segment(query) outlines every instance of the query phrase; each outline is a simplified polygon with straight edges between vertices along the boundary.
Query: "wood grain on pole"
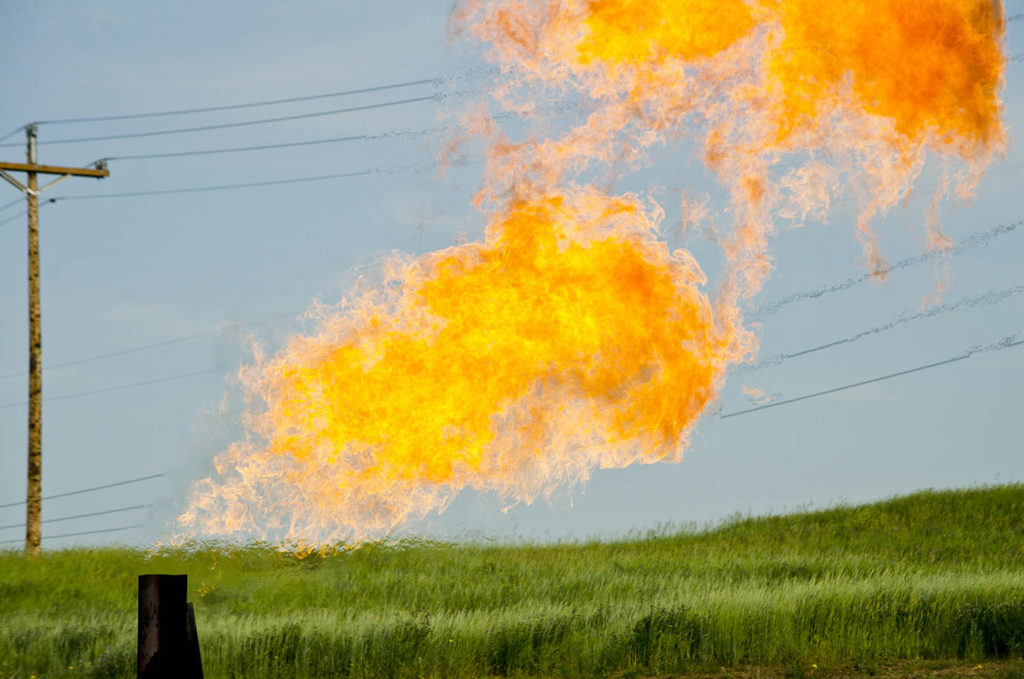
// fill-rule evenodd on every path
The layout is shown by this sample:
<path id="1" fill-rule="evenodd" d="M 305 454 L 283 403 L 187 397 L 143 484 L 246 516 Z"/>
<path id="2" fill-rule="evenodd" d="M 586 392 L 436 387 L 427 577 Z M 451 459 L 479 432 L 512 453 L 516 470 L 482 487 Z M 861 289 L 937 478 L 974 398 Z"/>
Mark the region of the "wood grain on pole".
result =
<path id="1" fill-rule="evenodd" d="M 28 172 L 28 272 L 29 294 L 29 365 L 28 460 L 26 518 L 26 553 L 37 556 L 40 552 L 41 536 L 42 421 L 42 372 L 41 349 L 39 234 L 38 215 L 37 172 Z M 36 165 L 36 131 L 33 125 L 26 128 L 28 140 L 28 162 Z"/>

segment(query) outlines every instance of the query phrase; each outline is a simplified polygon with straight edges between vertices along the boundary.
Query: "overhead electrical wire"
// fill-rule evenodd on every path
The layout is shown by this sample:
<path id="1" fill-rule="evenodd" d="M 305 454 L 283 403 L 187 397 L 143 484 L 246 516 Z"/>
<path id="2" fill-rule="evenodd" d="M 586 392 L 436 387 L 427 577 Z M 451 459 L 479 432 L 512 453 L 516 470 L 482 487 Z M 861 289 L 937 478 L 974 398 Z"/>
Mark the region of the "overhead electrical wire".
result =
<path id="1" fill-rule="evenodd" d="M 8 217 L 0 221 L 0 226 L 2 226 L 18 219 L 24 217 L 28 214 L 27 210 L 23 210 L 23 211 Z M 50 204 L 56 202 L 57 198 L 44 199 L 46 200 L 39 201 L 38 206 L 41 207 L 46 204 Z"/>
<path id="2" fill-rule="evenodd" d="M 215 328 L 207 331 L 196 333 L 158 342 L 141 345 L 44 366 L 44 371 L 91 362 L 124 355 L 210 336 L 215 333 Z M 989 243 L 1000 237 L 1014 232 L 1020 225 L 1024 225 L 1024 219 L 1007 225 L 1001 225 L 973 234 L 953 247 L 954 254 L 962 254 L 975 247 Z M 803 299 L 816 298 L 848 287 L 861 279 L 850 279 L 845 282 L 816 288 L 794 294 L 770 304 L 769 307 L 780 307 Z M 928 259 L 921 257 L 916 257 L 903 260 L 898 264 L 902 267 L 922 263 Z M 8 379 L 28 375 L 25 371 L 0 374 L 0 379 Z M 815 348 L 790 355 L 790 357 L 819 350 Z M 279 318 L 294 317 L 294 314 L 280 314 Z"/>
<path id="3" fill-rule="evenodd" d="M 237 147 L 232 147 L 161 153 L 139 154 L 115 156 L 106 157 L 100 160 L 109 161 L 118 161 L 148 159 L 155 159 L 219 154 L 277 149 L 366 140 L 380 138 L 375 135 L 353 135 L 305 141 Z"/>
<path id="4" fill-rule="evenodd" d="M 52 523 L 112 514 L 125 512 L 133 510 L 149 508 L 153 504 L 144 504 L 106 510 L 79 514 L 49 519 L 44 519 L 39 523 Z M 11 524 L 0 526 L 0 530 L 24 527 L 26 525 L 23 521 L 22 523 Z"/>
<path id="5" fill-rule="evenodd" d="M 1014 222 L 997 226 L 971 235 L 946 250 L 930 250 L 917 255 L 900 260 L 886 267 L 881 273 L 888 274 L 935 259 L 947 256 L 960 255 L 966 252 L 989 243 L 995 239 L 1015 231 L 1024 225 L 1024 218 Z M 807 290 L 803 290 L 764 304 L 758 307 L 750 317 L 753 319 L 775 314 L 784 307 L 796 302 L 818 298 L 828 294 L 845 290 L 872 280 L 877 275 L 871 271 L 857 276 L 851 277 L 844 281 Z"/>
<path id="6" fill-rule="evenodd" d="M 148 159 L 157 159 L 231 153 L 270 150 L 355 141 L 374 141 L 395 138 L 413 138 L 450 131 L 456 128 L 450 126 L 439 126 L 415 130 L 395 130 L 377 133 L 333 137 L 294 142 L 286 142 L 270 144 L 229 147 L 183 151 L 109 156 L 101 158 L 96 161 L 118 161 Z"/>
<path id="7" fill-rule="evenodd" d="M 294 103 L 404 88 L 430 84 L 436 87 L 446 83 L 474 79 L 498 73 L 498 69 L 492 66 L 465 68 L 455 74 L 402 82 L 293 97 L 253 101 L 249 102 L 182 109 L 175 109 L 127 114 L 115 114 L 100 116 L 65 118 L 34 121 L 30 124 L 43 125 L 99 122 L 141 118 L 161 117 L 222 111 Z M 24 129 L 24 124 L 7 135 L 12 135 Z"/>
<path id="8" fill-rule="evenodd" d="M 821 396 L 915 372 L 966 359 L 980 352 L 997 350 L 1024 343 L 1024 341 L 1008 344 L 1004 341 L 981 349 L 971 349 L 961 355 L 932 364 L 918 367 L 804 396 L 783 400 L 732 413 L 720 415 L 722 419 Z M 55 401 L 80 398 L 103 393 L 107 393 L 212 374 L 220 372 L 216 367 L 203 370 L 184 373 L 136 382 L 44 398 L 43 401 Z M 26 402 L 20 401 L 0 405 L 0 410 L 27 406 Z M 815 351 L 839 345 L 844 342 L 836 342 L 811 350 Z M 810 352 L 805 351 L 783 356 L 794 357 Z M 13 505 L 0 505 L 1 508 Z"/>
<path id="9" fill-rule="evenodd" d="M 88 363 L 110 358 L 175 344 L 212 335 L 212 330 L 139 346 L 95 355 L 79 359 L 44 365 L 44 371 L 50 371 L 61 368 Z M 0 379 L 28 376 L 27 371 L 21 371 L 0 375 Z"/>
<path id="10" fill-rule="evenodd" d="M 1021 333 L 1017 333 L 993 344 L 982 347 L 969 349 L 958 355 L 936 362 L 840 386 L 792 398 L 767 403 L 743 410 L 720 414 L 720 419 L 725 419 L 815 398 L 902 376 L 935 368 L 968 359 L 979 353 L 986 353 L 1023 345 L 1024 341 L 1014 339 Z"/>
<path id="11" fill-rule="evenodd" d="M 0 141 L 5 140 L 18 133 L 24 131 L 26 126 L 23 125 L 16 128 L 2 137 L 0 137 Z"/>
<path id="12" fill-rule="evenodd" d="M 169 110 L 153 112 L 86 117 L 55 119 L 35 121 L 35 125 L 85 123 L 159 117 L 224 111 L 310 101 L 331 98 L 432 84 L 436 86 L 444 82 L 444 78 L 431 78 L 412 81 L 319 94 L 287 98 L 197 108 Z"/>
<path id="13" fill-rule="evenodd" d="M 935 362 L 816 392 L 792 398 L 765 404 L 743 410 L 720 414 L 719 419 L 727 419 L 768 409 L 828 395 L 870 384 L 888 380 L 966 360 L 976 355 L 993 352 L 1024 345 L 1024 340 L 1017 339 L 1021 333 L 1015 333 L 989 345 L 971 348 L 957 355 Z M 160 473 L 48 496 L 41 498 L 47 500 L 91 492 L 140 482 L 165 476 L 165 473 Z M 0 509 L 21 505 L 24 501 L 0 505 Z M 126 508 L 118 511 L 125 511 L 132 508 Z M 82 518 L 77 516 L 65 518 Z"/>
<path id="14" fill-rule="evenodd" d="M 957 355 L 935 362 L 808 394 L 719 415 L 719 419 L 727 419 L 793 403 L 808 400 L 931 369 L 969 359 L 978 354 L 987 353 L 1024 345 L 1024 340 L 1015 339 L 1021 334 L 1016 333 L 989 345 L 971 348 Z M 41 499 L 47 500 L 91 492 L 131 484 L 162 477 L 164 473 L 155 474 L 48 496 Z M 148 507 L 150 505 L 138 505 L 128 507 L 57 518 L 43 521 L 43 523 L 83 518 L 126 511 Z M 0 509 L 21 505 L 24 501 L 0 505 Z M 90 534 L 94 531 L 49 537 L 54 538 Z M 115 529 L 106 529 L 94 532 L 99 533 L 136 527 L 131 526 Z M 20 527 L 25 524 L 0 526 L 0 529 Z M 6 540 L 0 544 L 18 542 L 21 540 Z"/>
<path id="15" fill-rule="evenodd" d="M 193 193 L 281 185 L 385 174 L 404 174 L 436 169 L 440 166 L 436 163 L 412 163 L 385 167 L 373 167 L 350 172 L 233 184 L 138 191 L 73 195 L 52 198 L 49 202 L 118 198 Z M 446 167 L 458 167 L 472 162 L 475 158 L 469 158 L 450 163 Z"/>
<path id="16" fill-rule="evenodd" d="M 1 226 L 26 216 L 28 214 L 26 210 L 8 217 L 0 221 L 0 226 Z"/>
<path id="17" fill-rule="evenodd" d="M 999 304 L 1024 293 L 1024 285 L 1016 285 L 1006 289 L 989 291 L 979 295 L 961 298 L 951 303 L 934 304 L 912 314 L 906 313 L 884 324 L 861 331 L 844 338 L 795 352 L 780 354 L 759 359 L 756 364 L 739 366 L 732 374 L 739 374 L 776 366 L 785 361 L 854 342 L 865 337 L 876 335 L 912 322 L 931 318 L 965 309 L 972 309 Z"/>
<path id="18" fill-rule="evenodd" d="M 111 488 L 138 483 L 162 477 L 166 475 L 163 471 L 162 473 L 153 474 L 110 483 L 44 496 L 40 499 L 45 501 L 59 498 L 68 497 Z M 0 505 L 0 509 L 13 507 L 23 505 L 25 500 Z"/>
<path id="19" fill-rule="evenodd" d="M 20 197 L 16 199 L 5 204 L 0 207 L 0 211 L 3 211 L 18 204 L 22 203 L 25 199 L 24 197 Z"/>
<path id="20" fill-rule="evenodd" d="M 85 200 L 178 194 L 204 192 L 278 185 L 356 177 L 384 173 L 388 171 L 380 168 L 369 168 L 364 170 L 342 173 L 243 183 L 234 184 L 141 191 L 98 194 L 88 194 L 56 197 L 53 201 Z"/>
<path id="21" fill-rule="evenodd" d="M 982 351 L 981 349 L 973 349 L 960 356 L 935 363 L 852 384 L 839 387 L 821 392 L 776 402 L 733 413 L 720 415 L 723 418 L 733 417 L 742 414 L 832 393 L 910 373 L 962 360 Z M 203 370 L 184 373 L 131 383 L 67 394 L 42 399 L 46 401 L 55 401 L 80 398 L 99 394 L 125 390 L 144 386 L 181 380 L 221 372 L 216 367 Z M 0 410 L 24 407 L 28 404 L 24 401 L 19 401 L 0 405 Z M 1008 347 L 1000 345 L 985 350 L 989 351 Z M 1007 345 L 1016 346 L 1024 341 Z"/>
<path id="22" fill-rule="evenodd" d="M 50 145 L 137 138 L 217 130 L 330 116 L 353 112 L 385 108 L 414 103 L 441 100 L 441 95 L 431 95 L 323 111 L 236 122 L 141 132 L 39 141 L 39 145 Z M 0 147 L 19 146 L 16 144 L 0 144 Z"/>
<path id="23" fill-rule="evenodd" d="M 44 365 L 44 371 L 49 372 L 66 367 L 74 366 L 162 347 L 211 336 L 216 333 L 217 327 L 210 330 L 152 343 L 126 348 L 62 362 Z M 255 322 L 256 324 L 273 322 L 279 320 L 294 319 L 296 314 L 290 313 L 286 314 L 276 314 Z M 0 375 L 0 379 L 6 379 L 18 377 L 24 377 L 28 375 L 28 371 L 20 371 Z"/>
<path id="24" fill-rule="evenodd" d="M 134 525 L 111 528 L 77 532 L 55 535 L 45 535 L 40 537 L 44 540 L 88 535 L 115 532 L 127 530 L 141 527 L 141 524 L 134 524 Z M 11 539 L 0 541 L 0 544 L 6 544 L 19 543 L 25 541 L 19 537 L 18 539 Z"/>
<path id="25" fill-rule="evenodd" d="M 787 360 L 852 342 L 864 336 L 873 335 L 914 320 L 933 317 L 941 313 L 953 311 L 963 308 L 972 308 L 982 304 L 998 303 L 1024 292 L 1024 286 L 1016 286 L 1007 290 L 990 292 L 980 296 L 963 299 L 954 304 L 932 307 L 920 313 L 899 318 L 883 326 L 878 326 L 856 334 L 851 338 L 847 338 L 799 351 L 770 357 L 759 363 L 746 369 L 741 368 L 737 373 L 741 373 L 777 365 Z M 217 373 L 220 369 L 210 368 L 205 370 L 190 372 L 142 381 L 45 398 L 44 401 L 55 401 L 79 398 L 97 394 L 123 390 Z M 96 361 L 209 336 L 213 334 L 213 330 L 164 341 L 106 353 L 47 366 L 47 370 Z M 0 405 L 0 409 L 8 409 L 26 405 L 23 401 Z M 0 379 L 23 376 L 28 373 L 21 372 L 0 375 Z"/>
<path id="26" fill-rule="evenodd" d="M 413 139 L 424 136 L 440 134 L 457 130 L 459 126 L 449 125 L 439 125 L 434 127 L 415 129 L 397 129 L 374 133 L 323 138 L 303 141 L 202 149 L 184 151 L 135 154 L 101 157 L 92 163 L 133 160 L 158 159 L 270 150 L 356 141 L 377 141 L 398 138 Z M 512 117 L 510 113 L 505 113 L 494 116 L 495 120 Z"/>
<path id="27" fill-rule="evenodd" d="M 98 394 L 118 391 L 156 384 L 170 382 L 195 377 L 212 374 L 219 372 L 215 367 L 207 369 L 146 380 L 126 384 L 107 387 L 43 398 L 44 403 L 79 398 Z M 19 401 L 0 405 L 0 410 L 27 406 L 27 401 Z"/>

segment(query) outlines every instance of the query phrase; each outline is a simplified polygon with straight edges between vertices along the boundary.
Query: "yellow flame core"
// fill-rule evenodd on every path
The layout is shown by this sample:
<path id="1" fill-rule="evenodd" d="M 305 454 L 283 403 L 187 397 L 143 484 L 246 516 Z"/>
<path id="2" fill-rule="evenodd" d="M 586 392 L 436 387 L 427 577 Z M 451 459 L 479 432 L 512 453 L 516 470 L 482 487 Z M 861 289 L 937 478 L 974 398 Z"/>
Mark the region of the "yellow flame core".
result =
<path id="1" fill-rule="evenodd" d="M 662 61 L 670 57 L 687 61 L 716 54 L 734 43 L 754 27 L 755 22 L 750 8 L 740 0 L 593 0 L 588 3 L 585 22 L 588 32 L 578 45 L 579 59 L 584 65 L 596 60 L 637 63 L 651 60 Z"/>
<path id="2" fill-rule="evenodd" d="M 773 265 L 767 246 L 777 220 L 826 219 L 834 194 L 853 194 L 858 234 L 873 272 L 885 271 L 870 225 L 873 219 L 906 199 L 930 149 L 969 170 L 942 176 L 926 223 L 930 247 L 946 244 L 934 208 L 953 189 L 967 194 L 1007 143 L 999 96 L 1003 81 L 1003 9 L 997 0 L 462 0 L 453 21 L 490 45 L 508 80 L 493 95 L 508 110 L 536 115 L 540 97 L 575 87 L 592 110 L 561 135 L 541 123 L 524 141 L 510 141 L 482 107 L 467 126 L 489 142 L 478 204 L 493 212 L 484 240 L 384 266 L 386 278 L 377 290 L 355 290 L 346 304 L 321 314 L 317 332 L 294 338 L 276 354 L 242 370 L 242 381 L 258 408 L 244 418 L 247 435 L 216 458 L 217 475 L 196 484 L 180 523 L 189 535 L 255 534 L 307 546 L 379 536 L 446 505 L 463 488 L 493 491 L 512 502 L 531 501 L 587 479 L 595 468 L 680 459 L 690 431 L 717 391 L 727 367 L 752 355 L 757 343 L 741 318 L 744 301 L 759 292 Z M 701 158 L 722 184 L 730 204 L 717 234 L 724 264 L 713 299 L 704 294 L 705 276 L 687 251 L 669 251 L 657 232 L 661 209 L 632 195 L 614 196 L 576 183 L 585 171 L 638 161 L 657 142 L 688 136 L 697 138 Z"/>
<path id="3" fill-rule="evenodd" d="M 643 438 L 662 455 L 675 449 L 681 435 L 711 397 L 716 365 L 708 301 L 691 286 L 700 276 L 685 260 L 674 260 L 658 246 L 610 234 L 581 242 L 580 237 L 597 227 L 582 228 L 561 198 L 513 205 L 495 230 L 499 234 L 491 244 L 457 248 L 430 256 L 424 276 L 402 291 L 416 308 L 415 323 L 409 314 L 373 314 L 368 323 L 340 345 L 303 337 L 287 362 L 265 382 L 271 405 L 265 416 L 274 450 L 301 458 L 314 455 L 343 459 L 354 450 L 363 463 L 345 470 L 344 479 L 421 479 L 446 484 L 489 465 L 498 421 L 533 390 L 558 392 L 561 398 L 589 403 L 587 428 L 614 442 Z M 545 455 L 566 400 L 530 403 L 521 454 Z M 636 206 L 620 205 L 616 212 L 597 215 L 603 221 L 636 216 Z M 294 362 L 295 354 L 308 356 L 308 361 Z"/>

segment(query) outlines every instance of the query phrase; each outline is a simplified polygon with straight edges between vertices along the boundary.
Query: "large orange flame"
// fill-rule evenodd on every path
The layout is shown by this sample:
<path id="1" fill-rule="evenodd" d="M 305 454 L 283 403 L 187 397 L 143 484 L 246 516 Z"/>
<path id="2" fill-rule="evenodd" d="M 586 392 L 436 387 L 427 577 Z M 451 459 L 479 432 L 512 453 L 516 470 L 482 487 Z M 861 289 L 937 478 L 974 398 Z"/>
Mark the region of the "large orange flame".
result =
<path id="1" fill-rule="evenodd" d="M 635 200 L 583 193 L 515 202 L 488 230 L 485 242 L 445 250 L 393 267 L 389 296 L 377 294 L 344 313 L 326 317 L 317 335 L 295 338 L 280 353 L 251 372 L 252 385 L 269 407 L 251 423 L 261 443 L 237 443 L 219 463 L 230 483 L 225 487 L 206 482 L 186 519 L 202 516 L 205 529 L 220 532 L 245 527 L 254 519 L 271 522 L 280 511 L 289 517 L 288 538 L 310 541 L 375 534 L 444 505 L 454 492 L 468 485 L 525 501 L 587 477 L 594 468 L 678 458 L 689 430 L 711 397 L 725 358 L 723 340 L 716 336 L 709 301 L 697 289 L 704 276 L 686 252 L 671 253 L 654 235 L 655 224 Z"/>
<path id="2" fill-rule="evenodd" d="M 856 200 L 859 232 L 869 265 L 880 271 L 885 266 L 870 230 L 871 220 L 906 198 L 929 152 L 943 157 L 948 178 L 939 184 L 936 203 L 953 189 L 967 194 L 1006 144 L 1001 112 L 1003 10 L 996 0 L 467 0 L 453 11 L 453 25 L 488 43 L 507 77 L 495 96 L 500 105 L 536 120 L 535 132 L 519 142 L 506 138 L 493 116 L 477 112 L 470 129 L 488 140 L 487 166 L 477 203 L 491 215 L 484 240 L 412 259 L 387 262 L 379 289 L 355 290 L 340 307 L 321 313 L 319 328 L 241 371 L 243 382 L 261 407 L 246 417 L 248 435 L 216 459 L 218 475 L 197 483 L 180 522 L 189 535 L 253 534 L 311 545 L 378 536 L 445 506 L 461 488 L 493 491 L 513 502 L 533 500 L 588 478 L 595 468 L 680 459 L 689 433 L 715 394 L 729 365 L 750 358 L 757 344 L 742 322 L 743 301 L 758 292 L 772 267 L 767 245 L 777 220 L 825 219 L 841 186 Z M 711 300 L 701 270 L 686 251 L 670 252 L 659 236 L 660 208 L 639 196 L 612 196 L 579 179 L 606 172 L 611 161 L 639 162 L 654 144 L 687 137 L 700 140 L 701 158 L 729 193 L 732 228 L 719 239 L 727 266 Z M 577 93 L 586 118 L 560 133 L 531 102 L 565 92 Z M 925 220 L 932 248 L 946 243 L 932 211 Z"/>

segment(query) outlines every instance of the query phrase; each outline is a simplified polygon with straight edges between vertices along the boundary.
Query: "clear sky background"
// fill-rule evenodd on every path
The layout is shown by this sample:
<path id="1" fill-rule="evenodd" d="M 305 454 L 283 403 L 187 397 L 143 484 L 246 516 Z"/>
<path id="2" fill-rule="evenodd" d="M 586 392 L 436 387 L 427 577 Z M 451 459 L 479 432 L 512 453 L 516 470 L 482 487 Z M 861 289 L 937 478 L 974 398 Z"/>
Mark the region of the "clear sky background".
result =
<path id="1" fill-rule="evenodd" d="M 346 2 L 64 2 L 0 4 L 0 39 L 9 60 L 0 91 L 0 136 L 32 121 L 199 108 L 300 97 L 435 78 L 446 81 L 286 104 L 187 115 L 39 126 L 39 162 L 74 166 L 111 156 L 109 180 L 69 179 L 43 195 L 58 201 L 41 207 L 44 382 L 44 496 L 163 473 L 161 478 L 43 502 L 43 520 L 143 505 L 138 509 L 43 524 L 44 547 L 153 540 L 195 477 L 236 432 L 215 414 L 252 332 L 272 345 L 300 327 L 294 320 L 314 298 L 335 302 L 354 273 L 390 251 L 421 253 L 482 235 L 482 220 L 468 202 L 483 169 L 474 163 L 441 174 L 432 168 L 442 136 L 421 133 L 244 152 L 132 159 L 126 157 L 278 144 L 431 129 L 481 95 L 489 84 L 478 49 L 446 38 L 449 1 Z M 496 498 L 468 493 L 415 529 L 431 536 L 551 539 L 619 536 L 664 526 L 878 499 L 919 489 L 1024 481 L 1024 419 L 1021 415 L 1024 345 L 844 391 L 727 418 L 706 415 L 683 462 L 603 471 L 555 501 L 503 510 Z M 1020 196 L 1024 157 L 1013 143 L 1005 161 L 991 169 L 972 204 L 944 208 L 946 233 L 966 246 L 948 260 L 947 313 L 910 321 L 936 289 L 936 261 L 912 264 L 894 272 L 884 284 L 861 283 L 759 315 L 762 357 L 794 353 L 904 320 L 891 329 L 730 378 L 719 405 L 723 415 L 753 407 L 742 386 L 758 388 L 782 401 L 947 359 L 1024 331 L 1024 226 L 996 231 L 1024 219 Z M 26 452 L 27 276 L 24 201 L 3 183 L 0 207 L 0 505 L 24 501 Z M 755 307 L 864 276 L 849 212 L 839 209 L 828 222 L 782 232 L 773 245 L 778 267 Z M 678 230 L 680 190 L 717 195 L 700 165 L 685 149 L 667 149 L 646 170 L 622 179 L 616 189 L 655 187 L 666 208 L 666 238 L 689 247 L 713 276 L 713 246 Z M 924 252 L 923 216 L 935 179 L 927 170 L 912 201 L 878 224 L 885 255 L 894 263 Z M 1011 136 L 1024 127 L 1024 56 L 1024 20 L 1008 24 L 1005 105 Z M 445 97 L 322 116 L 197 132 L 66 143 L 57 140 L 245 122 L 440 95 Z M 254 187 L 157 195 L 114 195 L 283 180 L 368 171 L 366 175 Z M 0 507 L 0 541 L 23 539 L 24 506 Z M 0 159 L 24 160 L 24 134 L 0 141 Z M 1007 16 L 1024 12 L 1024 1 L 1007 0 Z M 138 524 L 140 528 L 51 538 Z"/>

